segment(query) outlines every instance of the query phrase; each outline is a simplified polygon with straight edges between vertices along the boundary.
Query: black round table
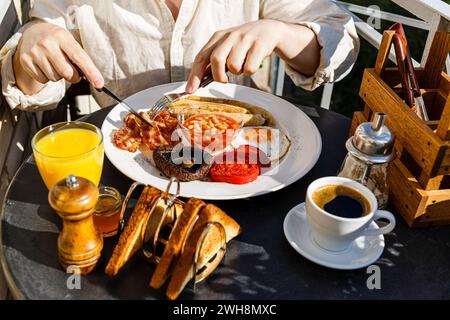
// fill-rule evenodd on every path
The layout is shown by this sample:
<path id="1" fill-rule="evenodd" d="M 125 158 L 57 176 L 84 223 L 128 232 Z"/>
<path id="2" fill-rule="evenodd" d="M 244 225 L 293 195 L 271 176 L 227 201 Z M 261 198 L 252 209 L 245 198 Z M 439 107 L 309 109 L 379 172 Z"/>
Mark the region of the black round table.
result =
<path id="1" fill-rule="evenodd" d="M 242 234 L 230 242 L 225 259 L 214 273 L 196 288 L 195 292 L 190 288 L 185 289 L 179 298 L 184 299 L 408 299 L 423 298 L 450 299 L 450 228 L 409 229 L 398 214 L 397 225 L 393 232 L 385 236 L 386 246 L 383 254 L 376 264 L 380 269 L 381 289 L 369 289 L 367 284 L 370 273 L 365 269 L 350 271 L 342 271 L 326 268 L 313 263 L 298 254 L 287 242 L 283 230 L 283 220 L 289 210 L 304 200 L 306 189 L 310 182 L 322 176 L 335 175 L 346 153 L 344 143 L 347 137 L 350 123 L 349 119 L 330 111 L 308 108 L 308 112 L 320 131 L 323 142 L 322 154 L 317 164 L 307 175 L 295 183 L 279 191 L 249 199 L 222 201 L 214 202 L 239 222 L 243 230 Z M 145 261 L 137 254 L 116 278 L 108 278 L 102 271 L 118 237 L 106 239 L 103 255 L 104 259 L 93 273 L 80 279 L 81 289 L 68 289 L 67 282 L 70 274 L 65 273 L 60 267 L 57 260 L 56 241 L 61 224 L 59 218 L 49 206 L 47 199 L 47 191 L 39 175 L 34 161 L 31 156 L 20 168 L 10 185 L 2 207 L 1 234 L 1 261 L 12 296 L 16 298 L 45 299 L 164 299 L 164 290 L 155 290 L 147 286 L 154 266 Z M 132 182 L 122 174 L 105 158 L 102 180 L 102 184 L 115 186 L 123 195 Z M 89 115 L 85 120 L 100 127 L 110 109 L 106 108 Z"/>

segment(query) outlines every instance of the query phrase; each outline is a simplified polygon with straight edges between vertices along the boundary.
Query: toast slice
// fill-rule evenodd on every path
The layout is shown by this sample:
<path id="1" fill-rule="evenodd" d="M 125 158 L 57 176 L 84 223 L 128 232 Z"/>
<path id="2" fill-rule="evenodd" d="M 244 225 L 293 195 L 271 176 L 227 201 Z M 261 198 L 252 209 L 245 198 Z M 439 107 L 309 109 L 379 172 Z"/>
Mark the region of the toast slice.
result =
<path id="1" fill-rule="evenodd" d="M 239 123 L 241 123 L 245 126 L 259 126 L 263 125 L 267 120 L 260 114 L 240 113 L 236 112 L 216 111 L 211 111 L 206 108 L 206 104 L 201 106 L 195 106 L 191 107 L 187 106 L 183 107 L 178 106 L 173 108 L 172 107 L 168 110 L 172 115 L 176 115 L 183 114 L 185 118 L 198 115 L 207 114 L 216 114 L 223 115 L 229 117 L 233 119 Z M 220 108 L 214 108 L 220 110 Z"/>
<path id="2" fill-rule="evenodd" d="M 160 191 L 147 185 L 143 190 L 135 208 L 124 230 L 121 234 L 118 243 L 114 249 L 113 253 L 105 269 L 105 273 L 110 276 L 115 276 L 130 258 L 132 256 L 143 246 L 142 231 L 148 220 L 148 213 L 149 205 L 160 195 Z"/>
<path id="3" fill-rule="evenodd" d="M 152 239 L 156 231 L 159 222 L 167 207 L 163 201 L 156 202 L 161 193 L 160 191 L 152 187 L 145 187 L 142 193 L 125 229 L 121 235 L 108 264 L 104 272 L 111 276 L 115 276 L 126 263 L 144 244 Z M 183 210 L 182 205 L 176 202 L 168 214 L 162 226 L 173 223 Z M 157 205 L 152 213 L 151 212 L 152 205 Z"/>
<path id="4" fill-rule="evenodd" d="M 157 189 L 147 185 L 143 190 L 135 208 L 124 230 L 121 234 L 119 240 L 105 269 L 105 273 L 110 276 L 115 276 L 126 263 L 142 246 L 144 242 L 143 235 L 143 231 L 147 224 L 149 216 L 148 213 L 155 200 L 160 196 L 161 192 Z"/>
<path id="5" fill-rule="evenodd" d="M 163 201 L 159 201 L 156 205 L 155 209 L 149 218 L 148 222 L 147 227 L 144 234 L 144 244 L 149 241 L 153 241 L 153 237 L 156 231 L 158 224 L 162 217 L 167 207 Z M 175 203 L 167 215 L 162 225 L 162 228 L 167 225 L 175 221 L 176 217 L 180 216 L 183 211 L 183 207 L 180 203 Z"/>
<path id="6" fill-rule="evenodd" d="M 265 120 L 264 124 L 270 127 L 277 128 L 278 124 L 272 114 L 268 111 L 260 107 L 242 101 L 229 99 L 210 97 L 188 96 L 179 100 L 178 100 L 169 107 L 169 113 L 171 107 L 175 108 L 178 106 L 183 106 L 188 107 L 197 106 L 202 109 L 202 108 L 209 109 L 210 112 L 215 111 L 220 111 L 230 113 L 235 112 L 244 114 L 249 113 L 254 115 L 258 115 L 262 116 Z"/>
<path id="7" fill-rule="evenodd" d="M 159 262 L 153 274 L 150 282 L 150 286 L 157 289 L 162 286 L 169 276 L 170 270 L 174 260 L 178 258 L 185 237 L 194 221 L 205 204 L 203 201 L 195 198 L 190 198 L 186 204 L 182 213 L 178 218 L 170 235 Z"/>
<path id="8" fill-rule="evenodd" d="M 173 300 L 177 298 L 186 285 L 194 277 L 194 262 L 196 249 L 203 231 L 208 222 L 219 222 L 224 227 L 226 236 L 226 241 L 229 241 L 240 233 L 240 227 L 235 220 L 230 217 L 223 211 L 214 205 L 208 204 L 202 210 L 197 221 L 196 221 L 192 231 L 189 235 L 184 248 L 182 255 L 175 264 L 169 284 L 166 293 L 167 297 Z M 198 264 L 199 269 L 205 266 L 221 248 L 221 234 L 216 225 L 209 229 L 199 255 Z"/>
<path id="9" fill-rule="evenodd" d="M 227 104 L 212 102 L 199 102 L 191 100 L 187 97 L 188 98 L 183 98 L 179 100 L 174 101 L 170 106 L 168 110 L 171 113 L 179 113 L 187 108 L 191 109 L 204 110 L 208 112 L 220 112 L 235 113 L 248 114 L 250 113 L 247 109 L 237 106 Z"/>

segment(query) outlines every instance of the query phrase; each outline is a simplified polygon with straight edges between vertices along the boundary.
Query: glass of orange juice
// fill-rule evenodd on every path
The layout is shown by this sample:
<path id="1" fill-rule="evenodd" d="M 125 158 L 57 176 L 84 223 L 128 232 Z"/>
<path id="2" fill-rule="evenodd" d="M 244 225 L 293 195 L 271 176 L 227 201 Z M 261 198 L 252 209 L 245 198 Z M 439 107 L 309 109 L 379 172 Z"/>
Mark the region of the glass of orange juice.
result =
<path id="1" fill-rule="evenodd" d="M 98 186 L 102 172 L 104 155 L 103 136 L 99 128 L 91 124 L 83 122 L 74 121 L 57 123 L 46 127 L 36 133 L 31 142 L 36 163 L 41 176 L 48 189 L 64 178 L 71 174 L 83 177 L 88 179 Z"/>

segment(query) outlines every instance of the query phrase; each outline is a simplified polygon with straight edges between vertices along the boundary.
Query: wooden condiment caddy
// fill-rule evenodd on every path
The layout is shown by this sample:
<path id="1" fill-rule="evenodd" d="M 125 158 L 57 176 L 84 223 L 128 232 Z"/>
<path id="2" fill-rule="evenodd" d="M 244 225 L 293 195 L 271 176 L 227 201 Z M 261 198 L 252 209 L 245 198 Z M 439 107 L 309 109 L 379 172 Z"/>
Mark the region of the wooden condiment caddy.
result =
<path id="1" fill-rule="evenodd" d="M 410 227 L 418 227 L 445 224 L 450 224 L 450 78 L 443 70 L 450 48 L 450 32 L 436 32 L 425 66 L 415 69 L 430 121 L 422 121 L 408 106 L 401 98 L 401 79 L 397 68 L 384 68 L 390 49 L 393 35 L 393 31 L 385 31 L 382 40 L 376 63 L 375 68 L 365 70 L 359 94 L 365 103 L 364 111 L 354 113 L 350 134 L 352 135 L 356 127 L 361 123 L 371 120 L 375 112 L 385 112 L 388 116 L 387 125 L 396 136 L 395 148 L 396 158 L 390 165 L 388 169 L 388 181 L 390 189 L 390 202 L 404 218 Z"/>

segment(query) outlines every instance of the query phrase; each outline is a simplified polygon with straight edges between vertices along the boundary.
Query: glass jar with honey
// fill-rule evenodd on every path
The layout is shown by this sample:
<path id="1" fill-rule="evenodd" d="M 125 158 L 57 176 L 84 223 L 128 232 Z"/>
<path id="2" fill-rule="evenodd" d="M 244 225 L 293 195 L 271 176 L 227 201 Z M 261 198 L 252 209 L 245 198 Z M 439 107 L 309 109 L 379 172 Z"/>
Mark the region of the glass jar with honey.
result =
<path id="1" fill-rule="evenodd" d="M 116 235 L 118 231 L 120 220 L 120 214 L 122 202 L 120 194 L 115 188 L 107 186 L 100 186 L 99 189 L 99 197 L 94 212 L 94 223 L 96 227 L 100 234 L 104 237 L 110 237 Z"/>

